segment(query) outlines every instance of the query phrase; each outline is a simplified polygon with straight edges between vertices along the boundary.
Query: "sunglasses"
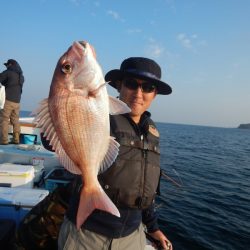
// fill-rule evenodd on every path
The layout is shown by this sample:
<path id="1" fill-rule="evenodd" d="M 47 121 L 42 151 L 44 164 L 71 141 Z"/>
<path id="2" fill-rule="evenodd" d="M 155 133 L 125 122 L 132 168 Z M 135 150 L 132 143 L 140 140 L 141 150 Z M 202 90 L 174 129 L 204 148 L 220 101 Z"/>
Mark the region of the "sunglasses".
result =
<path id="1" fill-rule="evenodd" d="M 156 85 L 152 84 L 154 83 L 146 82 L 146 81 L 141 83 L 140 85 L 137 81 L 138 80 L 132 79 L 124 79 L 123 83 L 125 87 L 131 90 L 137 90 L 139 86 L 140 87 L 143 93 L 151 93 L 155 91 L 156 89 Z"/>

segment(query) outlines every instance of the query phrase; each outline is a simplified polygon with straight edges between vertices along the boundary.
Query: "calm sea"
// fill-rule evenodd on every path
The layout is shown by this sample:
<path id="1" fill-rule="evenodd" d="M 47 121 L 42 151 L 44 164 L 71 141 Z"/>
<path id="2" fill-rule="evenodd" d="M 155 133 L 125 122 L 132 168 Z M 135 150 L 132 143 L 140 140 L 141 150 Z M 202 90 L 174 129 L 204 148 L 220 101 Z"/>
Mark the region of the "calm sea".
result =
<path id="1" fill-rule="evenodd" d="M 161 195 L 157 200 L 157 209 L 159 213 L 159 223 L 161 228 L 167 235 L 172 242 L 175 250 L 246 250 L 250 249 L 250 130 L 239 129 L 235 128 L 221 128 L 173 124 L 159 123 L 157 125 L 161 135 L 161 165 L 167 175 L 175 181 L 180 187 L 174 184 L 168 179 L 162 179 L 161 184 Z M 30 112 L 21 112 L 21 116 L 27 116 Z"/>
<path id="2" fill-rule="evenodd" d="M 250 249 L 250 130 L 246 130 L 234 128 L 225 128 L 157 123 L 161 136 L 161 165 L 169 177 L 173 178 L 182 187 L 178 187 L 167 179 L 162 180 L 161 185 L 161 197 L 157 199 L 158 209 L 160 216 L 160 225 L 162 229 L 168 236 L 172 242 L 175 250 L 245 250 Z"/>
<path id="3" fill-rule="evenodd" d="M 30 117 L 32 112 L 33 111 L 20 111 L 20 117 Z"/>

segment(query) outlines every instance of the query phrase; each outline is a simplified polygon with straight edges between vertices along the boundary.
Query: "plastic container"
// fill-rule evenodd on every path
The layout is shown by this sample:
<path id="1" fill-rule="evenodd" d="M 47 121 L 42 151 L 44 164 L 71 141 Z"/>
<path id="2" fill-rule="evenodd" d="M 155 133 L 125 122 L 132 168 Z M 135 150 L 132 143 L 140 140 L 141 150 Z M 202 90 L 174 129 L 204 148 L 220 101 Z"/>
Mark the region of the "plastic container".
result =
<path id="1" fill-rule="evenodd" d="M 66 169 L 62 168 L 54 168 L 56 169 L 52 169 L 44 178 L 45 182 L 45 189 L 49 190 L 51 193 L 56 188 L 59 186 L 65 186 L 74 179 L 74 175 L 67 171 Z"/>
<path id="2" fill-rule="evenodd" d="M 45 172 L 44 166 L 42 166 L 36 165 L 38 166 L 33 166 L 34 168 L 34 183 L 40 182 L 40 181 L 43 176 L 43 175 Z"/>
<path id="3" fill-rule="evenodd" d="M 36 135 L 23 135 L 23 144 L 34 145 L 36 140 Z"/>
<path id="4" fill-rule="evenodd" d="M 3 184 L 7 185 L 7 184 L 11 187 L 31 188 L 33 187 L 34 177 L 34 167 L 30 165 L 23 165 L 8 163 L 2 163 L 4 164 L 0 164 L 0 187 L 2 183 Z"/>
<path id="5" fill-rule="evenodd" d="M 0 187 L 0 219 L 13 219 L 16 221 L 16 225 L 20 225 L 19 224 L 22 219 L 31 209 L 32 208 L 46 197 L 49 193 L 47 190 L 41 189 L 16 188 Z"/>

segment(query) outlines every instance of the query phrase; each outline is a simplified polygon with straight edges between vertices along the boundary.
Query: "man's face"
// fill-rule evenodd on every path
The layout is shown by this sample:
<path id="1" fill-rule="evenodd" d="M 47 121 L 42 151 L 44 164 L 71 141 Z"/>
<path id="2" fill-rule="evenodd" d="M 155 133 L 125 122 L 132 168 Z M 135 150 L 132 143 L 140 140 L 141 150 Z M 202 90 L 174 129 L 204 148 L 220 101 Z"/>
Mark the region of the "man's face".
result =
<path id="1" fill-rule="evenodd" d="M 120 99 L 124 102 L 130 107 L 131 111 L 130 115 L 133 120 L 137 123 L 139 122 L 141 116 L 150 106 L 157 93 L 157 91 L 155 85 L 147 81 L 134 78 L 126 78 L 121 81 L 119 90 L 120 94 Z"/>

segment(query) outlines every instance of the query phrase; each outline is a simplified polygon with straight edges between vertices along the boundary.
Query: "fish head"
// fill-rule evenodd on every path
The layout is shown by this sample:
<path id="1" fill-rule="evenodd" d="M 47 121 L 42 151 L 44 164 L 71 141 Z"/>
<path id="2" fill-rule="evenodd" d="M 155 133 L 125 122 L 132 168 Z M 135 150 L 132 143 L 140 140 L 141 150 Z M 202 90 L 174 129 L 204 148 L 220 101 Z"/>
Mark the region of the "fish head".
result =
<path id="1" fill-rule="evenodd" d="M 105 83 L 102 70 L 96 59 L 96 55 L 94 47 L 89 44 L 90 43 L 83 41 L 79 42 L 74 42 L 64 54 L 60 58 L 55 69 L 50 90 L 50 96 L 55 94 L 60 90 L 74 92 L 76 92 L 81 95 L 87 97 L 89 93 L 93 92 Z"/>

